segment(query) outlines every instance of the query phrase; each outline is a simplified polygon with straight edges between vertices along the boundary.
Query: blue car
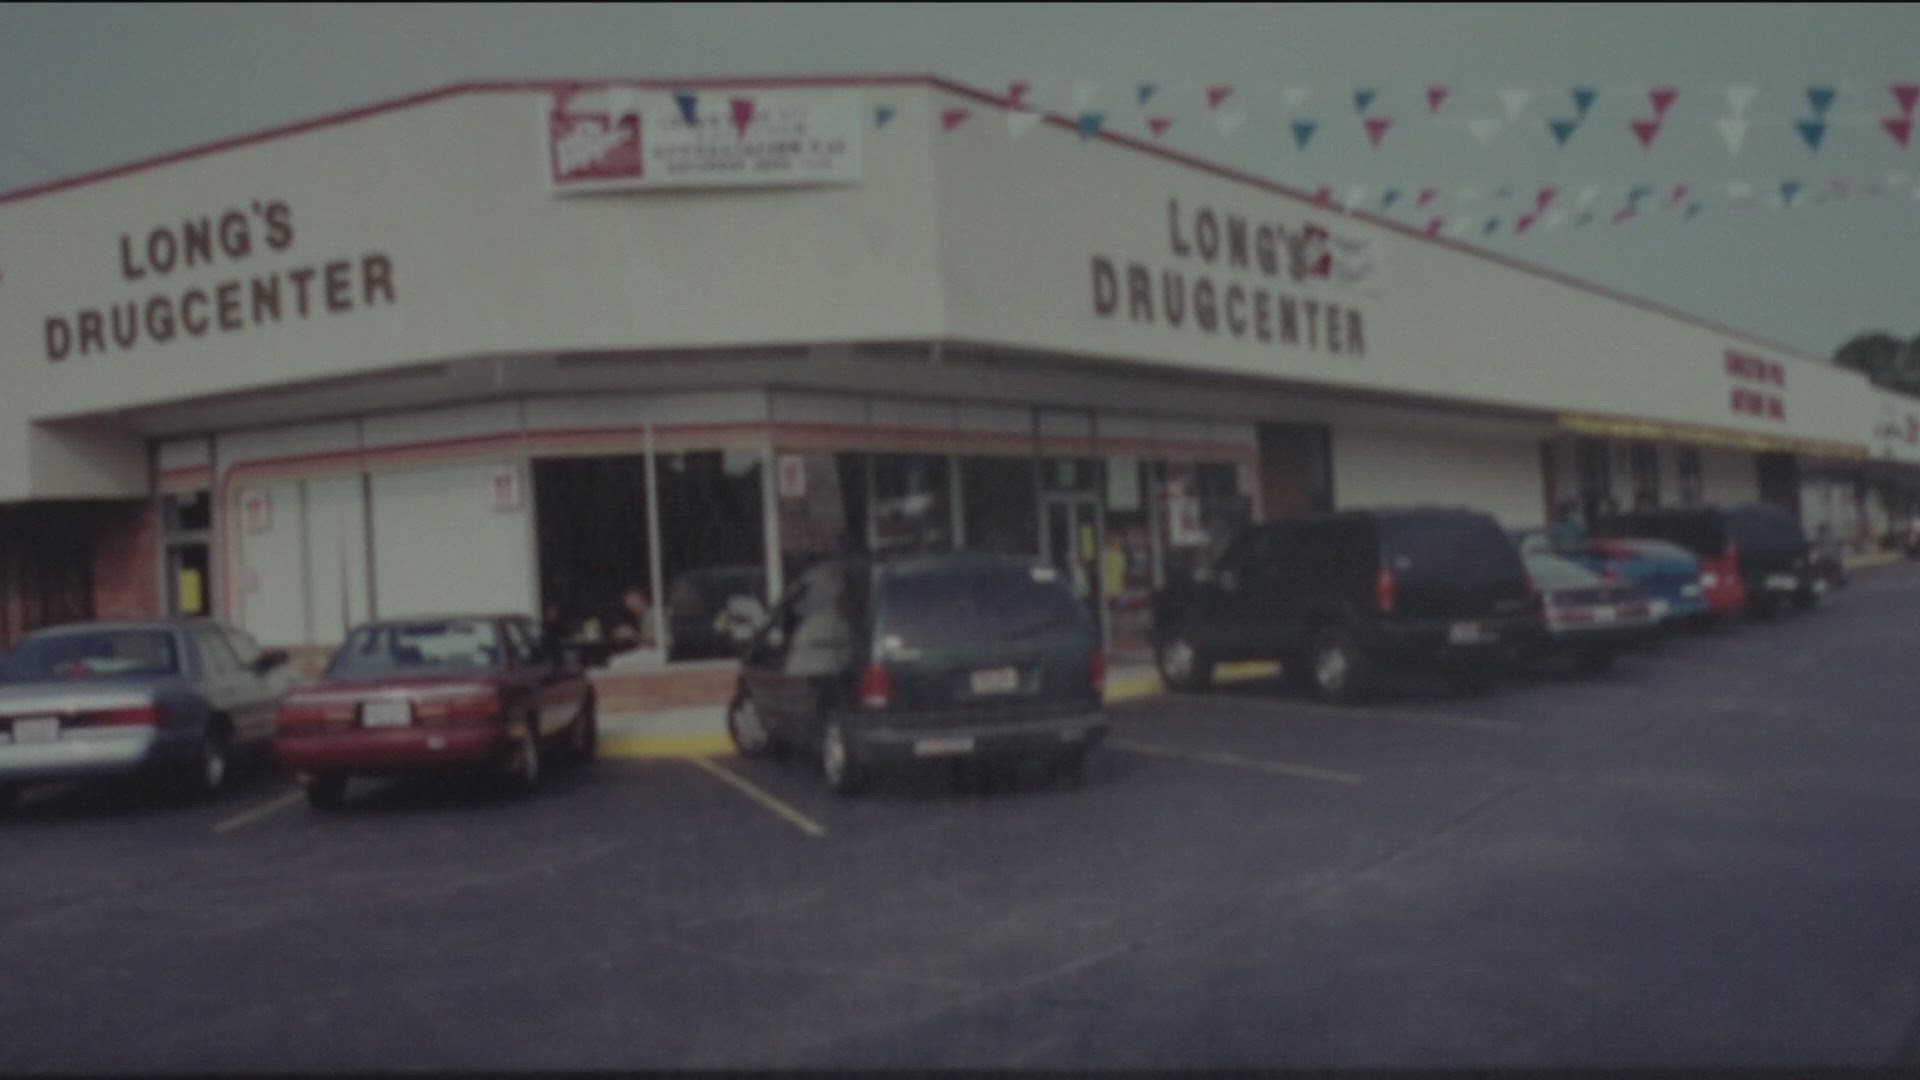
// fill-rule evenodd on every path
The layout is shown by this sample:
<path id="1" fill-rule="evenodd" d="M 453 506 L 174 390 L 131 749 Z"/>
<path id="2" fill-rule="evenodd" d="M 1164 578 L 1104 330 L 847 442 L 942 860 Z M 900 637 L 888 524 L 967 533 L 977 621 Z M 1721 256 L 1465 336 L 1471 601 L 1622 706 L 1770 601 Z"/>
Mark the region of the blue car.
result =
<path id="1" fill-rule="evenodd" d="M 1656 617 L 1662 625 L 1704 621 L 1710 617 L 1709 603 L 1702 590 L 1700 561 L 1693 553 L 1675 544 L 1655 539 L 1589 539 L 1570 531 L 1522 530 L 1514 538 L 1523 551 L 1547 551 L 1585 566 L 1605 579 L 1631 583 L 1640 587 L 1650 597 Z"/>

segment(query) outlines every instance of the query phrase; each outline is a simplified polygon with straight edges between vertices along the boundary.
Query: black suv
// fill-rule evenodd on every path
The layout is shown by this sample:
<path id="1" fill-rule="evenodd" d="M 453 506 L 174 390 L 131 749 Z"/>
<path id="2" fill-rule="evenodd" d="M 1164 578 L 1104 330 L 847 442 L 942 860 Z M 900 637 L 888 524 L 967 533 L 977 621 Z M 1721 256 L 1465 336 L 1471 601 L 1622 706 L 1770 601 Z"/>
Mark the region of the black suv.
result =
<path id="1" fill-rule="evenodd" d="M 1103 702 L 1105 663 L 1092 615 L 1053 570 L 1019 558 L 971 553 L 845 556 L 817 564 L 801 574 L 748 646 L 727 720 L 731 738 L 742 755 L 759 756 L 800 749 L 812 755 L 829 787 L 839 794 L 855 794 L 879 767 L 917 762 L 1015 758 L 1042 759 L 1061 775 L 1076 776 L 1108 727 Z"/>
<path id="2" fill-rule="evenodd" d="M 1462 686 L 1480 688 L 1496 681 L 1502 655 L 1530 626 L 1530 589 L 1524 565 L 1506 532 L 1488 515 L 1462 507 L 1403 507 L 1296 517 L 1249 527 L 1240 533 L 1215 565 L 1196 574 L 1192 583 L 1167 589 L 1155 599 L 1155 651 L 1162 679 L 1177 689 L 1201 688 L 1211 683 L 1215 662 L 1278 658 L 1290 682 L 1313 687 L 1330 700 L 1347 700 L 1368 691 L 1381 664 L 1440 661 Z"/>
<path id="3" fill-rule="evenodd" d="M 1810 546 L 1798 520 L 1786 510 L 1768 503 L 1752 502 L 1727 508 L 1709 507 L 1644 511 L 1599 520 L 1590 531 L 1594 537 L 1661 539 L 1683 546 L 1700 558 L 1703 573 L 1740 580 L 1748 613 L 1767 618 L 1789 603 L 1802 608 L 1812 608 L 1826 585 L 1812 566 Z"/>

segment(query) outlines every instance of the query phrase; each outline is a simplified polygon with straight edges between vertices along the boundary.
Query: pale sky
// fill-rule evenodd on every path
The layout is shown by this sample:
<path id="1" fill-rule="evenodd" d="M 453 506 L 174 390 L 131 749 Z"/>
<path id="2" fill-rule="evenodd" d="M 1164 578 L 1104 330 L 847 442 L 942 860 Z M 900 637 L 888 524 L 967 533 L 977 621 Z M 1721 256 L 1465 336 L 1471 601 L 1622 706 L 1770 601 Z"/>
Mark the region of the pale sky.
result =
<path id="1" fill-rule="evenodd" d="M 1406 192 L 1392 216 L 1423 226 L 1430 215 L 1408 205 L 1423 187 L 1440 188 L 1439 208 L 1476 243 L 1707 317 L 1821 356 L 1861 329 L 1920 334 L 1920 198 L 1920 133 L 1903 150 L 1879 123 L 1900 114 L 1887 84 L 1920 81 L 1920 4 L 1581 5 L 1056 5 L 1052 4 L 156 5 L 9 4 L 0 13 L 0 191 L 456 81 L 477 78 L 899 73 L 938 73 L 996 92 L 1024 79 L 1036 105 L 1073 113 L 1077 88 L 1114 130 L 1144 135 L 1149 115 L 1170 116 L 1169 146 L 1301 187 L 1364 185 L 1373 208 L 1389 185 Z M 1604 185 L 1592 225 L 1514 233 L 1514 218 L 1544 185 L 1558 186 L 1563 210 L 1584 186 Z M 1773 198 L 1785 178 L 1804 183 L 1797 207 L 1731 210 L 1729 182 Z M 1662 84 L 1680 91 L 1649 151 L 1637 143 L 1629 122 L 1653 116 L 1647 89 Z M 1807 88 L 1836 87 L 1820 152 L 1811 151 L 1792 125 L 1814 117 Z M 1571 87 L 1599 88 L 1593 110 L 1560 150 L 1545 123 L 1574 116 Z M 1377 88 L 1367 115 L 1393 120 L 1378 150 L 1369 148 L 1352 92 Z M 1629 186 L 1653 188 L 1639 218 L 1611 225 Z M 1704 204 L 1694 220 L 1662 208 L 1678 183 Z M 1738 157 L 1730 154 L 1719 121 L 1749 120 Z M 1306 150 L 1294 147 L 1294 120 L 1320 124 Z M 1454 88 L 1438 114 L 1428 113 L 1425 86 Z M 1207 108 L 1206 86 L 1236 87 L 1217 112 Z M 1725 92 L 1740 85 L 1760 92 L 1738 113 Z M 1909 178 L 1878 198 L 1858 192 L 1903 172 Z M 1482 145 L 1465 122 L 1503 120 Z M 1851 182 L 1849 197 L 1818 202 L 1836 178 Z M 1158 86 L 1146 110 L 1137 104 L 1140 83 Z M 1481 223 L 1497 214 L 1498 231 L 1484 238 Z"/>

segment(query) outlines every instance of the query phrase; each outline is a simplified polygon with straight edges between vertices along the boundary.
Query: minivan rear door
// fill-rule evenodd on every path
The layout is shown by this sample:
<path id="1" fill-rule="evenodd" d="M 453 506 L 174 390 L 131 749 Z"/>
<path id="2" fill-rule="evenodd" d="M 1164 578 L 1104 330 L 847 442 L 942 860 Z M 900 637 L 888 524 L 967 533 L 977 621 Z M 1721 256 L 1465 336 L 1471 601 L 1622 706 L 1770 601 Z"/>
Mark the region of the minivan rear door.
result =
<path id="1" fill-rule="evenodd" d="M 1388 513 L 1380 516 L 1382 554 L 1394 580 L 1394 616 L 1414 618 L 1469 618 L 1523 614 L 1527 608 L 1528 582 L 1519 555 L 1504 530 L 1488 516 L 1467 511 L 1434 510 Z"/>

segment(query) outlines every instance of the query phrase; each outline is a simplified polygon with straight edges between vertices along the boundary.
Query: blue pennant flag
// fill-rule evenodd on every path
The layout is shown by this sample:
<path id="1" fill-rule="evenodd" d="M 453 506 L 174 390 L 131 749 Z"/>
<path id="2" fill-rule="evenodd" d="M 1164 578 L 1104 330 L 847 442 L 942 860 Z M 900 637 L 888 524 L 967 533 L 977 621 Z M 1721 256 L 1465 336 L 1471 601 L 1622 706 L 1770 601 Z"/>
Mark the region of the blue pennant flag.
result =
<path id="1" fill-rule="evenodd" d="M 1584 119 L 1596 101 L 1598 92 L 1595 88 L 1583 86 L 1577 86 L 1572 89 L 1572 96 L 1579 118 Z"/>
<path id="2" fill-rule="evenodd" d="M 1297 148 L 1304 150 L 1317 129 L 1317 121 L 1296 121 L 1291 126 Z"/>
<path id="3" fill-rule="evenodd" d="M 1703 203 L 1696 201 L 1689 204 L 1685 211 L 1684 218 L 1689 220 L 1698 215 L 1703 210 Z"/>
<path id="4" fill-rule="evenodd" d="M 681 92 L 674 95 L 674 99 L 686 124 L 693 125 L 697 123 L 697 108 L 698 98 L 697 94 L 690 92 Z"/>
<path id="5" fill-rule="evenodd" d="M 1811 150 L 1818 152 L 1826 130 L 1826 125 L 1818 121 L 1798 121 L 1796 126 L 1800 134 Z"/>
<path id="6" fill-rule="evenodd" d="M 1577 121 L 1556 119 L 1548 121 L 1548 125 L 1558 147 L 1564 148 L 1577 127 Z"/>
<path id="7" fill-rule="evenodd" d="M 1399 200 L 1401 193 L 1399 188 L 1388 188 L 1382 195 L 1381 203 L 1382 209 L 1387 209 L 1392 207 Z"/>
<path id="8" fill-rule="evenodd" d="M 1499 218 L 1496 216 L 1488 219 L 1483 227 L 1483 235 L 1490 235 L 1497 231 L 1499 224 Z"/>
<path id="9" fill-rule="evenodd" d="M 1511 199 L 1513 195 L 1513 188 L 1509 185 L 1502 185 L 1496 190 L 1495 195 L 1496 199 L 1503 200 Z"/>
<path id="10" fill-rule="evenodd" d="M 1104 123 L 1105 116 L 1104 112 L 1091 111 L 1080 114 L 1077 125 L 1081 139 L 1090 139 L 1101 130 Z"/>
<path id="11" fill-rule="evenodd" d="M 1809 86 L 1807 90 L 1807 96 L 1812 110 L 1816 118 L 1823 119 L 1830 108 L 1835 96 L 1835 88 L 1831 86 Z"/>
<path id="12" fill-rule="evenodd" d="M 1373 88 L 1359 88 L 1354 91 L 1353 97 L 1357 112 L 1364 115 L 1369 109 L 1377 94 L 1377 90 Z"/>
<path id="13" fill-rule="evenodd" d="M 1157 85 L 1152 83 L 1142 83 L 1137 88 L 1137 98 L 1139 106 L 1144 108 L 1157 92 Z"/>
<path id="14" fill-rule="evenodd" d="M 1799 181 L 1788 180 L 1782 182 L 1780 186 L 1783 205 L 1790 205 L 1802 186 Z"/>
<path id="15" fill-rule="evenodd" d="M 1628 197 L 1629 204 L 1637 207 L 1638 203 L 1647 196 L 1651 194 L 1653 190 L 1649 185 L 1638 185 L 1630 190 Z"/>
<path id="16" fill-rule="evenodd" d="M 875 108 L 875 120 L 876 128 L 883 128 L 896 116 L 896 108 L 889 105 L 880 105 Z"/>

